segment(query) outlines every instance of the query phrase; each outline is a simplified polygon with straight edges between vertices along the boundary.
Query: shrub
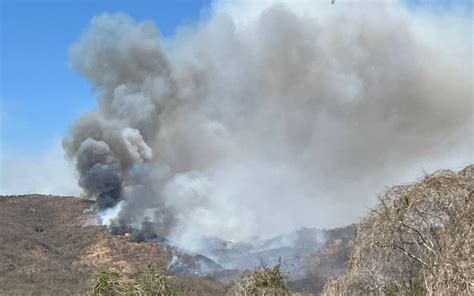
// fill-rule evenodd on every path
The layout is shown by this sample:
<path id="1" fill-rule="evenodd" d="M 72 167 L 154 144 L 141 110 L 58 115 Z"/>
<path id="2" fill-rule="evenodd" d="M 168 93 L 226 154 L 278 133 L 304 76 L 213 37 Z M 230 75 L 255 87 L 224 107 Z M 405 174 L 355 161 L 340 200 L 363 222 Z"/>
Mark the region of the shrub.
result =
<path id="1" fill-rule="evenodd" d="M 134 275 L 134 280 L 128 282 L 122 279 L 120 274 L 117 272 L 100 272 L 94 281 L 91 293 L 92 296 L 146 296 L 150 295 L 159 296 L 175 296 L 176 293 L 173 287 L 168 284 L 166 276 L 160 274 L 154 266 L 149 265 L 145 271 L 141 271 Z"/>
<path id="2" fill-rule="evenodd" d="M 147 269 L 143 272 L 139 272 L 137 280 L 135 284 L 134 283 L 131 290 L 136 291 L 130 295 L 135 295 L 139 296 L 144 295 L 173 296 L 176 295 L 174 288 L 167 283 L 166 276 L 160 274 L 154 266 L 149 265 Z"/>
<path id="3" fill-rule="evenodd" d="M 93 283 L 91 294 L 95 296 L 108 296 L 121 295 L 122 287 L 118 280 L 121 275 L 117 272 L 99 272 L 99 273 Z"/>
<path id="4" fill-rule="evenodd" d="M 234 283 L 232 287 L 227 291 L 226 295 L 255 295 L 282 296 L 291 295 L 286 285 L 285 281 L 286 279 L 281 269 L 281 260 L 279 263 L 272 268 L 267 266 L 263 262 L 260 268 L 254 271 L 249 275 L 242 278 L 238 281 Z"/>
<path id="5" fill-rule="evenodd" d="M 347 274 L 326 284 L 324 294 L 329 295 L 474 295 L 474 265 L 472 261 L 473 224 L 474 210 L 473 204 L 474 190 L 474 166 L 470 165 L 460 172 L 441 171 L 426 176 L 419 182 L 407 185 L 397 186 L 387 190 L 380 198 L 379 205 L 359 224 Z"/>

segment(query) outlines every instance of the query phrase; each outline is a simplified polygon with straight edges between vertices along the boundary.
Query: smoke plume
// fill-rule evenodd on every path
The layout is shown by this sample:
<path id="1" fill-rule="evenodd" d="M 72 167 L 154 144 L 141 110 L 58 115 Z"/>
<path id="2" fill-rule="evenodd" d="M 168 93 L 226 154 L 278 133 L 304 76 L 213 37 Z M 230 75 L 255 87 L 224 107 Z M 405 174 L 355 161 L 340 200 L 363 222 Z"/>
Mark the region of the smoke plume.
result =
<path id="1" fill-rule="evenodd" d="M 82 36 L 70 47 L 70 62 L 74 70 L 90 80 L 97 97 L 97 108 L 83 115 L 72 125 L 63 145 L 69 157 L 75 161 L 79 184 L 87 195 L 97 198 L 99 210 L 114 209 L 113 223 L 127 227 L 152 227 L 154 232 L 185 242 L 193 240 L 195 234 L 215 235 L 229 239 L 241 239 L 256 235 L 269 236 L 303 226 L 331 227 L 353 222 L 372 204 L 378 191 L 427 159 L 449 160 L 454 154 L 459 162 L 472 161 L 472 41 L 472 23 L 457 16 L 418 14 L 397 3 L 359 4 L 301 1 L 270 3 L 262 1 L 241 1 L 236 3 L 220 2 L 214 4 L 207 17 L 194 26 L 179 28 L 173 37 L 163 38 L 151 21 L 138 22 L 123 13 L 107 13 L 94 17 Z"/>

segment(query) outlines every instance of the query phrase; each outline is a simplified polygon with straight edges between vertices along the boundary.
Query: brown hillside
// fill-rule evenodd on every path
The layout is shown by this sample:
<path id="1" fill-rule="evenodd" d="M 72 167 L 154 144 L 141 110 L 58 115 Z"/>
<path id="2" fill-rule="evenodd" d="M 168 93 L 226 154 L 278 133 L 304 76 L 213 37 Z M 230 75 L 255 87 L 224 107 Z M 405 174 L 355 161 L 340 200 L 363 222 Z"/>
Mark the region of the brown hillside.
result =
<path id="1" fill-rule="evenodd" d="M 140 269 L 151 263 L 164 270 L 168 264 L 170 257 L 168 252 L 158 244 L 143 242 L 130 242 L 126 236 L 111 236 L 103 226 L 95 226 L 94 216 L 88 211 L 94 202 L 72 197 L 55 197 L 40 195 L 27 195 L 23 196 L 0 196 L 0 295 L 86 295 L 90 280 L 100 270 L 115 270 L 126 274 Z M 209 279 L 174 278 L 170 280 L 177 285 L 179 294 L 206 295 L 215 295 L 224 290 L 225 285 Z"/>

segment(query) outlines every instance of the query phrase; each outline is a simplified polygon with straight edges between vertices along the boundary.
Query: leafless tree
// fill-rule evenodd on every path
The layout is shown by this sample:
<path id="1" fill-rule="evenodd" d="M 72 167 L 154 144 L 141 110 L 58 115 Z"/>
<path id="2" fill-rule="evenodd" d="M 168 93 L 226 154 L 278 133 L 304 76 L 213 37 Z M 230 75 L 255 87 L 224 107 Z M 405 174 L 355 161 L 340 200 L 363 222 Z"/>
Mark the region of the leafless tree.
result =
<path id="1" fill-rule="evenodd" d="M 474 165 L 471 165 L 459 172 L 441 171 L 426 176 L 420 181 L 414 184 L 397 186 L 389 189 L 380 196 L 378 205 L 358 226 L 354 249 L 347 273 L 340 278 L 328 282 L 325 287 L 324 295 L 474 295 L 473 230 L 474 211 L 473 207 L 474 189 Z"/>

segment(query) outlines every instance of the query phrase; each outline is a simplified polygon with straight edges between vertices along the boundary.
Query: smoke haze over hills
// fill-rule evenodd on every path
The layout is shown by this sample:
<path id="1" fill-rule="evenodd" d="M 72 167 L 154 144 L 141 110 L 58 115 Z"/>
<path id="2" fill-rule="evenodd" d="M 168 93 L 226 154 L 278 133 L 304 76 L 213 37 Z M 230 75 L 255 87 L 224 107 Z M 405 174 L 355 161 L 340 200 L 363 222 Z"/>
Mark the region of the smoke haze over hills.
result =
<path id="1" fill-rule="evenodd" d="M 399 4 L 388 4 L 330 7 L 306 3 L 306 11 L 290 3 L 279 3 L 251 9 L 251 16 L 229 4 L 216 5 L 208 18 L 194 27 L 183 28 L 172 38 L 163 40 L 151 21 L 138 22 L 122 13 L 105 13 L 94 18 L 82 36 L 70 49 L 71 66 L 92 82 L 98 98 L 98 108 L 81 116 L 72 126 L 63 144 L 69 156 L 76 161 L 80 185 L 88 195 L 97 197 L 100 209 L 112 207 L 122 200 L 116 223 L 138 227 L 146 220 L 153 221 L 159 233 L 186 241 L 196 234 L 215 235 L 230 239 L 241 239 L 256 235 L 268 236 L 303 225 L 327 227 L 349 223 L 363 214 L 364 208 L 387 181 L 398 177 L 420 159 L 436 155 L 444 156 L 457 145 L 467 143 L 472 133 L 472 74 L 470 46 L 462 43 L 469 29 L 449 34 L 447 29 L 441 31 L 427 18 L 417 19 Z M 452 21 L 453 30 L 463 25 Z"/>
<path id="2" fill-rule="evenodd" d="M 192 27 L 182 27 L 170 38 L 163 38 L 152 22 L 135 20 L 123 13 L 107 13 L 94 17 L 82 36 L 70 48 L 71 67 L 90 81 L 97 96 L 97 107 L 78 118 L 63 141 L 67 155 L 76 165 L 78 182 L 86 195 L 97 198 L 102 211 L 121 204 L 106 219 L 115 219 L 114 223 L 140 228 L 144 221 L 153 222 L 156 232 L 188 245 L 201 234 L 236 240 L 259 236 L 268 237 L 303 226 L 332 227 L 350 223 L 362 216 L 383 186 L 414 177 L 405 175 L 415 167 L 417 177 L 422 163 L 428 170 L 438 165 L 461 166 L 473 161 L 472 148 L 472 41 L 472 23 L 454 15 L 416 14 L 397 2 L 386 4 L 351 4 L 340 1 L 333 5 L 311 1 L 256 2 L 248 1 L 228 2 L 215 2 L 208 16 Z"/>

